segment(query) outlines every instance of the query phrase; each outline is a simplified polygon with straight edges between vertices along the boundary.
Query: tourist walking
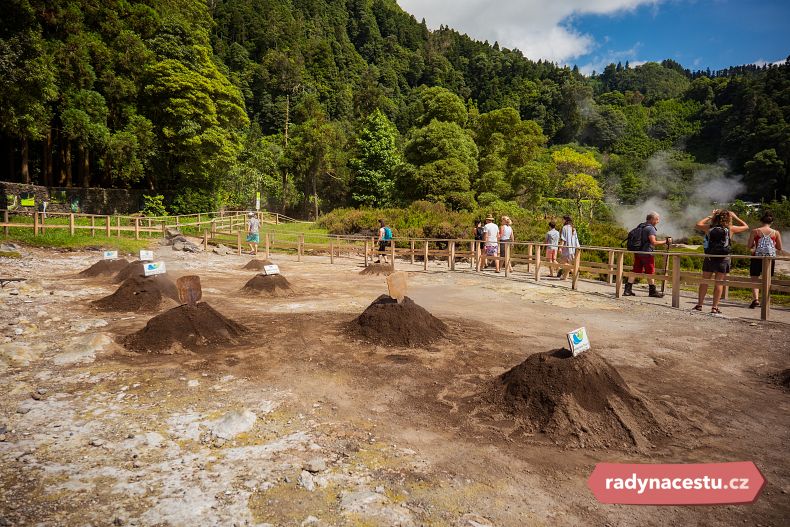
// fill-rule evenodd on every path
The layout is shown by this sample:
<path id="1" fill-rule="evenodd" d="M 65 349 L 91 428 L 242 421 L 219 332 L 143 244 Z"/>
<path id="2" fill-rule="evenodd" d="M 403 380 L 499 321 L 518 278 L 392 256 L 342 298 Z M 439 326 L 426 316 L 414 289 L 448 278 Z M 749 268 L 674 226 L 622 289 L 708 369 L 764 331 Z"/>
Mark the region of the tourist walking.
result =
<path id="1" fill-rule="evenodd" d="M 501 225 L 499 231 L 499 239 L 500 243 L 499 248 L 500 257 L 504 259 L 506 251 L 506 244 L 515 242 L 515 238 L 511 219 L 507 216 L 501 216 Z M 512 266 L 508 261 L 507 266 L 507 272 L 512 272 Z M 511 247 L 511 255 L 512 253 L 512 245 Z"/>
<path id="2" fill-rule="evenodd" d="M 387 248 L 392 242 L 392 231 L 390 227 L 386 225 L 385 219 L 380 219 L 379 221 L 378 240 L 378 250 L 379 258 L 376 263 L 382 263 L 381 260 L 382 256 L 384 260 L 383 264 L 387 264 Z"/>
<path id="3" fill-rule="evenodd" d="M 478 262 L 478 271 L 481 271 L 481 267 L 487 267 L 489 257 L 497 258 L 498 254 L 498 246 L 499 228 L 494 222 L 494 217 L 490 215 L 485 218 L 484 233 L 484 245 L 483 252 Z M 500 271 L 500 264 L 498 258 L 495 261 L 495 270 L 498 274 Z"/>
<path id="4" fill-rule="evenodd" d="M 761 218 L 761 227 L 754 229 L 751 233 L 748 246 L 753 256 L 768 257 L 775 258 L 777 251 L 783 251 L 781 233 L 771 227 L 774 220 L 772 213 L 765 213 Z M 763 269 L 763 259 L 754 258 L 750 260 L 750 277 L 753 282 L 759 282 Z M 753 309 L 760 306 L 759 295 L 759 288 L 753 288 L 752 293 L 753 300 L 749 307 Z M 775 260 L 772 259 L 770 272 L 773 277 L 775 270 Z"/>
<path id="5" fill-rule="evenodd" d="M 258 247 L 260 240 L 259 234 L 260 226 L 260 221 L 254 212 L 249 212 L 248 231 L 246 240 L 249 244 L 251 255 L 257 255 L 258 251 Z"/>
<path id="6" fill-rule="evenodd" d="M 732 211 L 724 210 L 714 210 L 712 214 L 700 220 L 696 225 L 696 229 L 705 233 L 704 253 L 707 255 L 703 261 L 703 278 L 707 280 L 713 277 L 715 281 L 711 314 L 720 314 L 719 304 L 724 288 L 723 282 L 730 270 L 731 239 L 733 235 L 749 230 L 749 226 Z M 693 309 L 701 312 L 708 287 L 707 282 L 701 282 L 699 288 L 698 301 Z M 738 221 L 738 225 L 732 226 L 733 221 Z"/>
<path id="7" fill-rule="evenodd" d="M 640 224 L 629 232 L 627 243 L 627 250 L 642 253 L 652 253 L 658 245 L 670 245 L 672 240 L 669 236 L 664 240 L 657 240 L 657 226 L 660 221 L 660 215 L 656 212 L 651 212 L 646 215 L 646 221 Z M 651 275 L 655 275 L 655 259 L 653 254 L 634 254 L 633 272 Z M 634 276 L 625 281 L 623 296 L 635 296 L 632 285 L 637 281 Z M 653 278 L 648 278 L 649 292 L 649 297 L 662 298 L 665 294 L 658 292 Z"/>
<path id="8" fill-rule="evenodd" d="M 575 257 L 576 249 L 580 246 L 577 233 L 571 217 L 567 215 L 563 217 L 564 224 L 560 234 L 559 245 L 560 243 L 560 253 L 559 264 L 572 264 Z M 570 272 L 566 267 L 558 271 L 557 278 L 567 279 Z"/>
<path id="9" fill-rule="evenodd" d="M 557 263 L 557 256 L 560 234 L 556 229 L 556 223 L 550 220 L 549 224 L 550 230 L 545 234 L 546 254 L 546 259 L 548 263 L 550 275 L 553 275 L 554 269 Z"/>

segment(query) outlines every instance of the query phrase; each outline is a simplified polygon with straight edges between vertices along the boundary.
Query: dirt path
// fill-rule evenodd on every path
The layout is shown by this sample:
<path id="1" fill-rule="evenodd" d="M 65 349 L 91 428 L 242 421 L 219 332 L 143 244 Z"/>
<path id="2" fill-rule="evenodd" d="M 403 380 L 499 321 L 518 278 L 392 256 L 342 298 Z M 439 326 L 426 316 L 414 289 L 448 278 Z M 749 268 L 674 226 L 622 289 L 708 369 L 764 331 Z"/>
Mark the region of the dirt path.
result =
<path id="1" fill-rule="evenodd" d="M 250 257 L 183 254 L 161 249 L 171 275 L 200 274 L 206 303 L 252 331 L 241 344 L 192 354 L 132 354 L 116 341 L 144 326 L 152 314 L 98 312 L 89 303 L 117 289 L 108 279 L 78 279 L 75 274 L 95 262 L 97 254 L 32 251 L 29 260 L 0 262 L 6 271 L 33 279 L 0 291 L 0 382 L 7 393 L 0 401 L 0 525 L 536 525 L 782 525 L 788 514 L 788 392 L 775 383 L 775 375 L 789 366 L 788 324 L 713 317 L 651 305 L 471 273 L 417 272 L 422 266 L 410 266 L 409 297 L 448 324 L 448 339 L 424 348 L 385 348 L 354 339 L 346 326 L 386 289 L 383 276 L 360 276 L 358 262 L 339 258 L 332 267 L 327 258 L 272 256 L 294 288 L 292 297 L 264 298 L 238 293 L 255 272 L 241 270 Z M 481 398 L 495 378 L 532 354 L 562 347 L 565 331 L 587 326 L 596 352 L 614 366 L 629 386 L 672 418 L 666 441 L 651 448 L 579 448 L 527 433 Z M 751 460 L 769 480 L 758 502 L 749 506 L 640 508 L 597 504 L 585 484 L 596 462 L 706 462 Z"/>

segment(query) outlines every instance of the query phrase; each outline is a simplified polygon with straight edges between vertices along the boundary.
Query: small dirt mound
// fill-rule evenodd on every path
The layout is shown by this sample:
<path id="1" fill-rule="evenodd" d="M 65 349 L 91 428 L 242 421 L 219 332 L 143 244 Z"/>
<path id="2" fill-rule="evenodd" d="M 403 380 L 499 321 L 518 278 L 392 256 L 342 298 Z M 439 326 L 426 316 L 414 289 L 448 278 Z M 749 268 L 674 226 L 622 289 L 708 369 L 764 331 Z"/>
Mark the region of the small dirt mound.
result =
<path id="1" fill-rule="evenodd" d="M 95 263 L 88 268 L 78 273 L 78 276 L 87 278 L 114 275 L 127 266 L 130 263 L 125 259 L 114 259 L 112 260 L 101 260 Z"/>
<path id="2" fill-rule="evenodd" d="M 247 282 L 241 290 L 247 294 L 276 297 L 277 296 L 289 296 L 293 294 L 290 282 L 283 275 L 268 275 L 258 274 Z"/>
<path id="3" fill-rule="evenodd" d="M 92 304 L 99 309 L 106 311 L 157 311 L 165 307 L 169 307 L 179 302 L 178 290 L 175 284 L 165 275 L 157 275 L 152 277 L 132 276 L 127 278 L 113 294 L 93 302 Z"/>
<path id="4" fill-rule="evenodd" d="M 591 350 L 573 358 L 567 349 L 550 352 L 533 354 L 522 363 L 500 376 L 494 388 L 501 402 L 515 417 L 528 434 L 541 434 L 561 445 L 579 447 L 632 448 L 647 448 L 658 439 L 666 437 L 668 421 L 649 409 L 644 400 L 631 390 L 613 366 Z"/>
<path id="5" fill-rule="evenodd" d="M 776 385 L 785 390 L 790 392 L 790 368 L 788 368 L 770 375 L 770 379 L 772 383 Z"/>
<path id="6" fill-rule="evenodd" d="M 382 295 L 368 307 L 362 314 L 351 322 L 350 327 L 352 332 L 374 343 L 389 346 L 416 347 L 426 346 L 443 337 L 448 329 L 446 325 L 408 297 L 400 304 L 394 299 L 387 295 Z"/>
<path id="7" fill-rule="evenodd" d="M 393 273 L 394 269 L 392 265 L 388 264 L 373 263 L 364 268 L 359 274 L 364 275 L 383 275 L 387 276 Z"/>
<path id="8" fill-rule="evenodd" d="M 273 265 L 271 261 L 267 259 L 251 259 L 242 269 L 249 270 L 255 270 L 259 271 L 264 269 L 264 266 Z"/>
<path id="9" fill-rule="evenodd" d="M 122 283 L 127 279 L 134 276 L 144 277 L 144 261 L 136 260 L 129 263 L 125 266 L 121 268 L 115 276 L 113 280 L 114 283 Z"/>
<path id="10" fill-rule="evenodd" d="M 150 319 L 144 328 L 126 337 L 122 341 L 126 348 L 138 352 L 170 354 L 185 350 L 196 352 L 211 352 L 219 345 L 235 344 L 249 331 L 246 327 L 231 320 L 222 315 L 205 302 L 200 302 L 194 307 L 183 305 L 169 310 Z"/>

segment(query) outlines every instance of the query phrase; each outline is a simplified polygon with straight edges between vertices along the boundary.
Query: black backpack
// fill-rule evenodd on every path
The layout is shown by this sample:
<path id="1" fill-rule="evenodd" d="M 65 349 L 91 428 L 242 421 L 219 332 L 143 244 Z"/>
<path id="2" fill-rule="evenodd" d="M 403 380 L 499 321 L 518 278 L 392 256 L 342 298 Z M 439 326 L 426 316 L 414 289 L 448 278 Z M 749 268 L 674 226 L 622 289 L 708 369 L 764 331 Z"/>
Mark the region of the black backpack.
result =
<path id="1" fill-rule="evenodd" d="M 626 245 L 627 250 L 632 251 L 642 251 L 644 247 L 644 243 L 643 234 L 644 229 L 648 224 L 647 222 L 643 222 L 629 232 L 628 237 L 624 241 Z"/>
<path id="2" fill-rule="evenodd" d="M 708 231 L 707 238 L 707 248 L 705 249 L 705 253 L 715 255 L 726 255 L 730 254 L 731 247 L 729 233 L 729 229 L 721 226 L 715 226 Z"/>

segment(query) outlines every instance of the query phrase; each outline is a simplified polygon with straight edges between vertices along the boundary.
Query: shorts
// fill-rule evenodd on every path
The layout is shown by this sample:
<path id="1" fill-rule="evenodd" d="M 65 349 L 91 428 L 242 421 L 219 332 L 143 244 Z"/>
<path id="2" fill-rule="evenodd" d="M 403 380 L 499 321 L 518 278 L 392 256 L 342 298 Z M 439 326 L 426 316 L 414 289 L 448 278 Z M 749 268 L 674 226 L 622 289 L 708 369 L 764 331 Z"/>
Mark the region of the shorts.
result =
<path id="1" fill-rule="evenodd" d="M 498 253 L 497 246 L 498 245 L 486 245 L 485 248 L 485 255 L 487 256 L 496 257 Z"/>
<path id="2" fill-rule="evenodd" d="M 555 260 L 557 256 L 557 249 L 547 249 L 546 252 L 546 259 L 549 260 Z"/>
<path id="3" fill-rule="evenodd" d="M 650 274 L 655 274 L 655 259 L 653 255 L 635 254 L 634 257 L 633 272 L 637 273 Z"/>
<path id="4" fill-rule="evenodd" d="M 750 277 L 758 277 L 762 275 L 762 260 L 756 258 L 750 260 Z M 771 260 L 771 276 L 774 276 L 775 272 L 775 260 Z"/>
<path id="5" fill-rule="evenodd" d="M 249 233 L 246 238 L 246 241 L 250 243 L 259 243 L 260 240 L 259 233 Z"/>
<path id="6" fill-rule="evenodd" d="M 389 242 L 389 241 L 384 240 L 386 241 L 380 241 L 379 244 L 379 252 L 386 252 Z"/>
<path id="7" fill-rule="evenodd" d="M 731 263 L 729 256 L 723 256 L 719 257 L 706 257 L 703 261 L 702 272 L 717 273 L 725 274 L 730 272 Z"/>
<path id="8" fill-rule="evenodd" d="M 505 257 L 505 252 L 506 248 L 505 244 L 510 242 L 507 241 L 501 241 L 499 247 L 500 256 L 503 258 Z"/>

